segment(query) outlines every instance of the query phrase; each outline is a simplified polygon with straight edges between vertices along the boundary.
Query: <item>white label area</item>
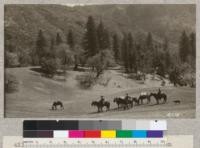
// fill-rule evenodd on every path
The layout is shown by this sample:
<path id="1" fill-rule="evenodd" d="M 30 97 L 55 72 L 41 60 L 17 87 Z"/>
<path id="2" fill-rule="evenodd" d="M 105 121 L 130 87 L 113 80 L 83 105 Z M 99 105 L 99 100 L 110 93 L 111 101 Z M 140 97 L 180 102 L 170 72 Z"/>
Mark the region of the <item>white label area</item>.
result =
<path id="1" fill-rule="evenodd" d="M 153 138 L 138 139 L 130 138 L 117 138 L 113 139 L 101 138 L 96 138 L 92 139 L 86 138 L 81 139 L 75 138 L 77 139 L 57 138 L 23 138 L 19 136 L 16 137 L 12 136 L 4 137 L 3 146 L 3 148 L 124 148 L 131 148 L 136 147 L 145 148 L 149 147 L 154 148 L 161 148 L 165 147 L 174 148 L 193 148 L 193 136 L 189 135 L 177 135 L 172 136 L 168 136 L 164 138 L 159 139 Z"/>

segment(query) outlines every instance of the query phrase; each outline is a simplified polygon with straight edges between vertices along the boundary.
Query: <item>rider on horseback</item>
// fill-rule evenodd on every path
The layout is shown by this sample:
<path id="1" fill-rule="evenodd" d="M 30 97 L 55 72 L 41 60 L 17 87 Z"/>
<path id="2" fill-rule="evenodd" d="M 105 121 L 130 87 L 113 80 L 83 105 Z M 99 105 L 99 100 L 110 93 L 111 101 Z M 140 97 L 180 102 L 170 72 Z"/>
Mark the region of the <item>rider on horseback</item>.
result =
<path id="1" fill-rule="evenodd" d="M 104 96 L 101 96 L 101 98 L 99 102 L 100 103 L 103 105 L 105 101 Z"/>
<path id="2" fill-rule="evenodd" d="M 157 94 L 160 95 L 161 93 L 160 87 Z"/>
<path id="3" fill-rule="evenodd" d="M 128 100 L 130 98 L 128 94 L 128 92 L 125 97 L 125 100 Z"/>

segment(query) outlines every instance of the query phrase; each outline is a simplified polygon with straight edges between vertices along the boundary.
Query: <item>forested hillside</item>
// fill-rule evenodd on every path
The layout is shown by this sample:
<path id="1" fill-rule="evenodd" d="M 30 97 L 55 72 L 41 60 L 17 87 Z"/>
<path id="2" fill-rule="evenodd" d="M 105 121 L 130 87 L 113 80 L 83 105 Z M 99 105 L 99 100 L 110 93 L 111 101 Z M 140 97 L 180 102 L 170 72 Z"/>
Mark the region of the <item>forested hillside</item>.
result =
<path id="1" fill-rule="evenodd" d="M 42 66 L 47 73 L 54 73 L 58 69 L 66 69 L 67 66 L 74 65 L 74 70 L 80 65 L 88 65 L 94 68 L 96 66 L 97 76 L 101 74 L 106 67 L 118 64 L 123 65 L 126 72 L 134 72 L 141 71 L 147 73 L 152 72 L 156 70 L 158 74 L 164 76 L 169 73 L 170 69 L 174 69 L 174 73 L 182 73 L 183 69 L 188 68 L 190 72 L 195 70 L 195 46 L 196 42 L 195 35 L 195 5 L 119 5 L 79 6 L 71 7 L 60 5 L 5 5 L 5 49 L 6 57 L 5 66 L 9 67 L 38 65 Z M 175 68 L 184 63 L 184 67 L 178 70 Z M 52 61 L 52 58 L 57 59 Z M 97 63 L 100 65 L 93 65 Z M 102 58 L 104 62 L 102 64 Z"/>

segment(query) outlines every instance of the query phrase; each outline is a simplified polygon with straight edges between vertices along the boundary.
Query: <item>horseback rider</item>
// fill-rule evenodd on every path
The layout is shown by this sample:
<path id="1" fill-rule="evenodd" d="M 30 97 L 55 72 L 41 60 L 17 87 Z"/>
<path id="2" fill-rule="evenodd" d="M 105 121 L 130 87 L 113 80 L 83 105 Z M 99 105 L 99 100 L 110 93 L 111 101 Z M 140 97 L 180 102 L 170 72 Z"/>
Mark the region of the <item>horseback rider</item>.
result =
<path id="1" fill-rule="evenodd" d="M 100 103 L 103 105 L 105 101 L 104 96 L 101 96 L 101 98 L 99 102 Z"/>
<path id="2" fill-rule="evenodd" d="M 158 94 L 159 96 L 161 93 L 161 91 L 159 87 Z"/>
<path id="3" fill-rule="evenodd" d="M 125 97 L 125 100 L 128 100 L 130 98 L 128 94 L 128 92 Z"/>

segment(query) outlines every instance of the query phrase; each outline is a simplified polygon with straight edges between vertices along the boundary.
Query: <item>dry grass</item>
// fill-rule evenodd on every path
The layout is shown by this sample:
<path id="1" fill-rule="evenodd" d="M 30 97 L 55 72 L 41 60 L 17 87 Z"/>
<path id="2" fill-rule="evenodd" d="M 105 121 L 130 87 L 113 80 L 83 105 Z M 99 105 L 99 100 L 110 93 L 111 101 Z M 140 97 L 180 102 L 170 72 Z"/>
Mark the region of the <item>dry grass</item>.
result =
<path id="1" fill-rule="evenodd" d="M 109 83 L 105 86 L 98 84 L 92 88 L 87 90 L 80 89 L 76 80 L 76 76 L 82 74 L 79 72 L 69 71 L 66 81 L 57 81 L 40 76 L 40 74 L 32 71 L 27 68 L 14 68 L 10 69 L 6 69 L 8 73 L 12 73 L 17 79 L 19 82 L 19 88 L 18 92 L 10 93 L 5 94 L 6 100 L 5 113 L 6 117 L 66 117 L 73 118 L 77 117 L 82 118 L 164 118 L 168 117 L 179 118 L 191 118 L 195 117 L 195 88 L 184 87 L 180 87 L 176 88 L 170 85 L 161 88 L 162 91 L 167 94 L 168 100 L 166 104 L 155 105 L 155 100 L 152 98 L 151 104 L 147 105 L 135 106 L 132 109 L 124 111 L 116 111 L 116 104 L 113 103 L 113 98 L 116 96 L 122 96 L 128 93 L 133 96 L 138 96 L 141 91 L 145 91 L 152 92 L 157 91 L 160 86 L 161 82 L 148 79 L 146 81 L 144 84 L 140 84 L 136 81 L 123 77 L 120 73 L 115 70 L 110 70 L 105 73 L 104 78 L 110 78 Z M 99 100 L 101 95 L 104 95 L 106 99 L 111 102 L 111 111 L 102 113 L 96 113 L 96 108 L 92 108 L 90 104 L 92 100 Z M 54 100 L 59 100 L 63 102 L 65 108 L 62 112 L 61 110 L 53 111 L 49 110 Z M 179 100 L 181 101 L 180 105 L 174 104 L 173 100 Z"/>

